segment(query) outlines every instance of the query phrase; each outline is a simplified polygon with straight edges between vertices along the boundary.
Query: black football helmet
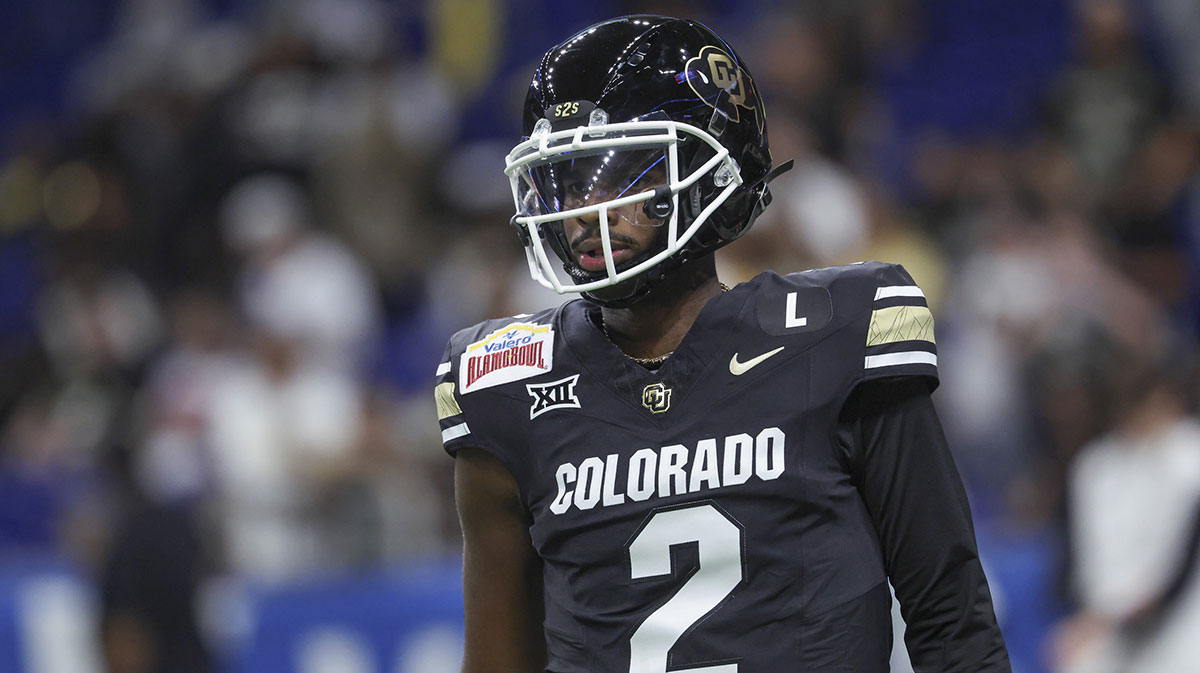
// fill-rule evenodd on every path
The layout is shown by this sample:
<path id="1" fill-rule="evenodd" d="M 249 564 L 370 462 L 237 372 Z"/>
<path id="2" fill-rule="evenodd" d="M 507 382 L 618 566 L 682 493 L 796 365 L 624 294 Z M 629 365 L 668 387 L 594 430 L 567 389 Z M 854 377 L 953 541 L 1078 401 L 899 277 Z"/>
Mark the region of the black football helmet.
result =
<path id="1" fill-rule="evenodd" d="M 541 284 L 560 293 L 578 292 L 606 306 L 625 306 L 639 299 L 674 267 L 711 252 L 743 235 L 770 201 L 767 183 L 779 170 L 772 174 L 763 101 L 745 64 L 724 40 L 698 22 L 651 15 L 619 17 L 587 28 L 546 52 L 534 74 L 525 102 L 523 125 L 526 138 L 507 155 L 505 172 L 510 179 L 517 211 L 511 222 L 525 246 L 531 275 Z M 608 228 L 609 210 L 640 203 L 631 223 L 660 227 L 654 246 L 640 257 L 615 263 Z M 573 258 L 562 227 L 565 219 L 586 216 L 598 216 L 605 270 L 587 271 Z M 543 244 L 548 243 L 574 284 L 563 283 Z"/>

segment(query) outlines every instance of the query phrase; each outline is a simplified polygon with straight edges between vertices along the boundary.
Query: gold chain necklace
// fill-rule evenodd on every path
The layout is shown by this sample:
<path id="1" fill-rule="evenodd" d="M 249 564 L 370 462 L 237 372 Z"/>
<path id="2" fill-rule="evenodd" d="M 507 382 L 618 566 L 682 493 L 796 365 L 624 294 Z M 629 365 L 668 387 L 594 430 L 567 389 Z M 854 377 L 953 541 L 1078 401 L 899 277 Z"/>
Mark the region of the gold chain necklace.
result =
<path id="1" fill-rule="evenodd" d="M 627 358 L 642 366 L 649 368 L 657 367 L 673 354 L 674 350 L 668 352 L 662 355 L 645 358 L 633 356 L 627 353 L 617 345 L 623 355 Z M 602 314 L 601 317 L 601 327 L 604 334 L 610 342 L 616 345 L 608 330 Z"/>
<path id="2" fill-rule="evenodd" d="M 618 346 L 617 347 L 625 357 L 644 367 L 651 368 L 659 366 L 667 360 L 674 352 L 673 350 L 658 356 L 642 358 L 630 355 Z M 601 311 L 601 321 L 600 325 L 603 333 L 610 342 L 616 345 L 609 332 Z M 722 294 L 730 290 L 729 286 L 723 283 L 719 283 Z"/>

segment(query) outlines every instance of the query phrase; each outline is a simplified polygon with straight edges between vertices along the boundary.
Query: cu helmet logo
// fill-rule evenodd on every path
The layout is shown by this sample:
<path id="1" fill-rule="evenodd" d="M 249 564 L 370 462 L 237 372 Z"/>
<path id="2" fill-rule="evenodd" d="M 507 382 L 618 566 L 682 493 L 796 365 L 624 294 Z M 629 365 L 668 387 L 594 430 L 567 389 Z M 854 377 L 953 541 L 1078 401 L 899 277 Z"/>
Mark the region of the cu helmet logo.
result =
<path id="1" fill-rule="evenodd" d="M 665 412 L 669 409 L 672 390 L 660 382 L 645 386 L 642 396 L 642 403 L 645 408 L 656 414 Z"/>
<path id="2" fill-rule="evenodd" d="M 706 46 L 701 49 L 699 54 L 688 61 L 685 67 L 685 71 L 695 70 L 700 76 L 687 77 L 687 81 L 698 97 L 712 108 L 715 93 L 710 89 L 705 93 L 696 88 L 698 83 L 710 85 L 715 88 L 728 91 L 732 105 L 730 117 L 730 121 L 740 122 L 739 108 L 753 111 L 756 105 L 750 95 L 753 91 L 753 84 L 743 69 L 739 67 L 728 53 L 714 46 Z"/>
<path id="3" fill-rule="evenodd" d="M 736 106 L 745 106 L 746 94 L 740 70 L 727 55 L 715 49 L 707 55 L 707 61 L 714 84 L 718 87 L 730 91 L 730 101 Z"/>

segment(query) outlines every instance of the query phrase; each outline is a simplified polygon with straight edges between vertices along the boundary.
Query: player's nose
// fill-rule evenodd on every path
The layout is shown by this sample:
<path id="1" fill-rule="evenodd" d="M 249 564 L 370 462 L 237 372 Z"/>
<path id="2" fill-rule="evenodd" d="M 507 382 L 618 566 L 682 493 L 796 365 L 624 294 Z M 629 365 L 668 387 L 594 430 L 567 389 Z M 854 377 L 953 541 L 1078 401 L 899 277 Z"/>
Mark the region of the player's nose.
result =
<path id="1" fill-rule="evenodd" d="M 603 216 L 611 228 L 618 220 L 618 215 L 616 209 L 612 208 L 607 209 L 595 209 L 579 215 L 574 219 L 578 227 L 586 229 L 593 229 L 598 228 Z M 593 203 L 589 203 L 585 205 L 596 205 Z M 598 202 L 603 202 L 603 199 L 599 199 Z"/>

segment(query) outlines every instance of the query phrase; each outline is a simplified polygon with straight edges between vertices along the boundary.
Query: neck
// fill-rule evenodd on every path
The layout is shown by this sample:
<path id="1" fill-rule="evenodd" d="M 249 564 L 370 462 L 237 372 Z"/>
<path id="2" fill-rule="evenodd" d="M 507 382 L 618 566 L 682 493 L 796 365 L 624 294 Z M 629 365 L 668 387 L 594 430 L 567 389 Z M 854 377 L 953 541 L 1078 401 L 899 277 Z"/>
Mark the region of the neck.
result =
<path id="1" fill-rule="evenodd" d="M 685 264 L 666 277 L 640 301 L 626 308 L 602 308 L 602 315 L 609 337 L 625 353 L 636 358 L 651 358 L 661 356 L 675 350 L 708 300 L 722 292 L 721 287 L 716 275 L 715 265 L 712 254 Z"/>

